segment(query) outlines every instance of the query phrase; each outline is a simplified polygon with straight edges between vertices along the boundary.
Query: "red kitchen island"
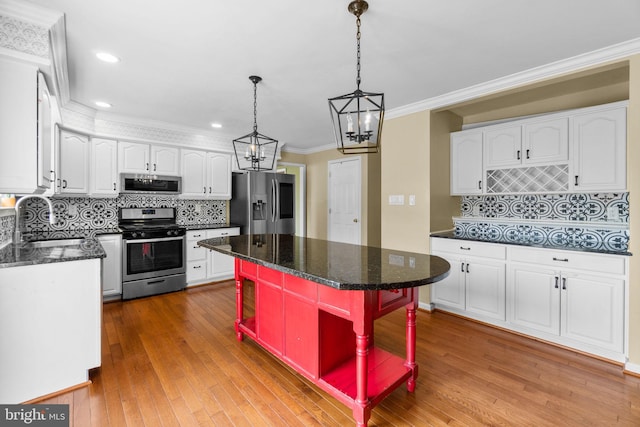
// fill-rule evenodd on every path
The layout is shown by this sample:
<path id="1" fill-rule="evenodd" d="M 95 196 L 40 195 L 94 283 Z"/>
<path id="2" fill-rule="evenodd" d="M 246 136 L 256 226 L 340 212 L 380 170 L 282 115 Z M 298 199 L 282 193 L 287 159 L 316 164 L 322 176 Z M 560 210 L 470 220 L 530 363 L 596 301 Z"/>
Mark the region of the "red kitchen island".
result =
<path id="1" fill-rule="evenodd" d="M 438 281 L 447 276 L 450 266 L 444 259 L 434 256 L 285 235 L 245 235 L 203 240 L 198 245 L 235 257 L 236 303 L 237 313 L 235 327 L 238 340 L 248 336 L 299 373 L 352 409 L 357 426 L 366 426 L 373 407 L 406 381 L 409 392 L 414 391 L 419 369 L 415 361 L 416 315 L 419 286 Z M 402 307 L 406 307 L 406 354 L 402 357 L 375 347 L 373 340 L 374 320 Z M 243 294 L 246 279 L 255 283 L 255 315 L 246 318 Z"/>

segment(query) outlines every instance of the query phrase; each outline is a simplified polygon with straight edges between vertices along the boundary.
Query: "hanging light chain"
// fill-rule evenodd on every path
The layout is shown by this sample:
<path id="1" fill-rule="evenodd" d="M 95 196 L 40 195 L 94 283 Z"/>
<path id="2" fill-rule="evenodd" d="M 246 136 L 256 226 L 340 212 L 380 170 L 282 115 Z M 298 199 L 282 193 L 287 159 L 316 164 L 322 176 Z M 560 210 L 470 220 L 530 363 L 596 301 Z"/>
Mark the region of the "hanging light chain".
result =
<path id="1" fill-rule="evenodd" d="M 361 22 L 359 14 L 356 18 L 357 31 L 356 35 L 357 45 L 357 79 L 356 84 L 357 82 L 357 86 L 358 90 L 361 82 L 361 75 L 360 77 L 361 67 L 360 63 L 361 57 L 361 51 L 360 46 L 361 32 L 360 30 Z"/>
<path id="2" fill-rule="evenodd" d="M 257 131 L 257 82 L 254 81 L 254 123 L 253 130 L 256 131 Z"/>

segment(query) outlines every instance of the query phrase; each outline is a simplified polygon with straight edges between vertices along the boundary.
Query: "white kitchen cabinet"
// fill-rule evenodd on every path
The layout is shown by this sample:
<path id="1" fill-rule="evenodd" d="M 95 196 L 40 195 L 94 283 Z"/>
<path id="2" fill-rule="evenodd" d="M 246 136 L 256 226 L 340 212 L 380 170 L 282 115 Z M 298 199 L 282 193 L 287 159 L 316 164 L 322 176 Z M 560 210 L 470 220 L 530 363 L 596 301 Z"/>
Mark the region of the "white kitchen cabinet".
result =
<path id="1" fill-rule="evenodd" d="M 483 138 L 482 131 L 473 130 L 471 131 L 462 131 L 451 134 L 450 148 L 451 152 L 451 184 L 450 191 L 451 195 L 465 195 L 482 194 L 483 190 Z"/>
<path id="2" fill-rule="evenodd" d="M 569 148 L 568 118 L 530 119 L 518 122 L 511 126 L 499 127 L 487 129 L 484 134 L 484 149 L 485 169 L 489 169 L 535 165 L 545 165 L 568 161 Z"/>
<path id="3" fill-rule="evenodd" d="M 121 141 L 119 145 L 118 159 L 119 163 L 119 171 L 122 173 L 134 173 L 147 174 L 168 175 L 177 176 L 179 172 L 180 159 L 179 154 L 179 149 L 175 147 L 127 142 Z"/>
<path id="4" fill-rule="evenodd" d="M 0 121 L 0 173 L 0 192 L 22 194 L 42 193 L 53 186 L 54 123 L 52 117 L 53 99 L 50 95 L 44 77 L 35 66 L 3 58 L 0 62 Z"/>
<path id="5" fill-rule="evenodd" d="M 59 131 L 59 159 L 57 191 L 61 194 L 68 194 L 85 195 L 89 193 L 89 169 L 90 161 L 89 157 L 90 149 L 89 137 L 85 135 L 63 130 Z"/>
<path id="6" fill-rule="evenodd" d="M 596 191 L 626 191 L 626 107 L 618 107 L 613 109 L 607 109 L 575 115 L 571 118 L 572 130 L 571 156 L 573 161 L 573 169 L 572 190 L 577 192 Z"/>
<path id="7" fill-rule="evenodd" d="M 522 128 L 519 124 L 514 126 L 493 128 L 489 129 L 484 132 L 484 164 L 487 169 L 521 165 L 522 160 Z"/>
<path id="8" fill-rule="evenodd" d="M 552 119 L 527 121 L 523 126 L 523 150 L 521 154 L 523 165 L 546 165 L 561 162 L 567 163 L 569 155 L 569 143 L 568 120 L 566 117 Z"/>
<path id="9" fill-rule="evenodd" d="M 624 354 L 624 305 L 626 264 L 624 257 L 602 254 L 601 255 L 533 248 L 512 248 L 507 291 L 508 322 L 521 332 L 533 334 L 542 338 L 551 339 L 555 336 L 560 337 L 556 342 L 590 352 L 607 351 L 613 354 Z"/>
<path id="10" fill-rule="evenodd" d="M 431 299 L 436 305 L 451 309 L 458 313 L 469 315 L 483 319 L 492 319 L 505 320 L 505 248 L 500 245 L 490 245 L 478 242 L 472 242 L 454 239 L 432 239 L 432 253 L 446 259 L 451 265 L 450 275 L 443 280 L 431 285 Z"/>
<path id="11" fill-rule="evenodd" d="M 117 141 L 113 140 L 98 138 L 91 138 L 91 144 L 90 155 L 91 159 L 90 182 L 90 193 L 92 196 L 111 197 L 116 197 L 118 194 L 118 169 L 117 158 L 118 150 Z"/>
<path id="12" fill-rule="evenodd" d="M 104 299 L 109 299 L 120 296 L 122 292 L 122 236 L 119 234 L 105 234 L 97 237 L 103 248 L 107 257 L 102 259 L 102 271 L 101 275 L 102 283 L 102 291 Z"/>
<path id="13" fill-rule="evenodd" d="M 197 150 L 183 149 L 181 153 L 183 177 L 182 187 L 183 185 L 182 197 L 186 198 L 207 199 L 218 199 L 229 200 L 231 197 L 231 156 L 227 154 Z"/>
<path id="14" fill-rule="evenodd" d="M 234 257 L 217 252 L 197 245 L 197 241 L 211 238 L 240 235 L 240 227 L 224 227 L 224 228 L 193 230 L 187 232 L 187 280 L 188 286 L 215 281 L 227 280 L 233 278 L 235 273 L 234 264 Z"/>
<path id="15" fill-rule="evenodd" d="M 4 343 L 0 349 L 0 376 L 2 383 L 0 390 L 0 402 L 7 404 L 17 404 L 84 384 L 89 380 L 89 370 L 101 365 L 102 300 L 100 282 L 100 258 L 73 261 L 48 263 L 0 269 L 0 334 Z"/>

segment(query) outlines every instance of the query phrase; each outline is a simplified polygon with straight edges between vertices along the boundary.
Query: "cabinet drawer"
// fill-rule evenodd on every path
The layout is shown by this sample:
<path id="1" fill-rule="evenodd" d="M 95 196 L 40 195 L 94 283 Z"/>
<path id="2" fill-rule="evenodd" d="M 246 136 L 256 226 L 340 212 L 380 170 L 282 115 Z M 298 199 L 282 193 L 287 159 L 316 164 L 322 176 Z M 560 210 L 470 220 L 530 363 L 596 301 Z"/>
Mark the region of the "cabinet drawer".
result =
<path id="1" fill-rule="evenodd" d="M 238 235 L 240 234 L 240 230 L 237 226 L 232 228 L 224 228 L 207 230 L 206 235 L 207 238 L 212 238 L 230 236 Z"/>
<path id="2" fill-rule="evenodd" d="M 504 260 L 506 257 L 506 249 L 505 245 L 471 241 L 443 238 L 433 238 L 431 241 L 431 249 L 432 253 L 441 252 L 439 251 L 453 253 L 465 256 L 474 256 Z"/>
<path id="3" fill-rule="evenodd" d="M 539 264 L 563 269 L 567 268 L 598 272 L 621 275 L 625 275 L 625 259 L 623 256 L 589 253 L 584 253 L 573 251 L 563 251 L 540 248 L 512 247 L 510 249 L 511 260 L 519 262 Z"/>
<path id="4" fill-rule="evenodd" d="M 187 249 L 186 253 L 187 257 L 187 261 L 196 261 L 205 260 L 207 253 L 207 249 L 203 247 L 197 245 L 197 240 L 187 241 Z"/>
<path id="5" fill-rule="evenodd" d="M 193 262 L 187 262 L 187 272 L 186 270 L 187 277 L 187 282 L 191 282 L 203 280 L 207 277 L 207 266 L 206 262 L 200 262 L 197 261 Z"/>
<path id="6" fill-rule="evenodd" d="M 186 232 L 186 238 L 188 241 L 191 240 L 196 240 L 194 241 L 202 240 L 206 238 L 206 230 L 191 230 Z"/>

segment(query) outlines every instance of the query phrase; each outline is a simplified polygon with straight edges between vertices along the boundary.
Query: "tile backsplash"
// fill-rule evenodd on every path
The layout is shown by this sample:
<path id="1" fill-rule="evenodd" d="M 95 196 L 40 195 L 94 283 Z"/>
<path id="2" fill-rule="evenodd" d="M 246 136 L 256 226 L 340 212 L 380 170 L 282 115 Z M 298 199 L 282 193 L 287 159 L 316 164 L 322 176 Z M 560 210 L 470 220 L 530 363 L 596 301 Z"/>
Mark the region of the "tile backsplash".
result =
<path id="1" fill-rule="evenodd" d="M 461 217 L 454 219 L 454 234 L 462 238 L 520 244 L 529 244 L 568 248 L 587 249 L 619 253 L 628 251 L 629 233 L 629 193 L 615 193 L 585 194 L 570 194 L 509 195 L 481 196 L 463 196 L 461 203 Z"/>
<path id="2" fill-rule="evenodd" d="M 116 229 L 118 221 L 118 209 L 122 207 L 171 207 L 176 208 L 178 225 L 189 225 L 227 223 L 227 201 L 215 200 L 187 200 L 172 196 L 121 195 L 116 198 L 107 199 L 82 197 L 52 198 L 56 219 L 55 224 L 50 225 L 48 221 L 48 210 L 44 201 L 37 199 L 26 200 L 22 214 L 23 228 L 26 233 L 44 232 L 56 237 L 63 237 L 65 232 L 78 232 L 94 230 Z M 10 240 L 14 227 L 14 216 L 0 217 L 0 246 L 5 238 Z"/>
<path id="3" fill-rule="evenodd" d="M 533 219 L 539 220 L 629 223 L 629 193 L 613 193 L 585 194 L 581 193 L 563 194 L 492 195 L 488 196 L 463 196 L 461 203 L 461 212 L 463 217 L 499 218 L 528 220 Z M 618 217 L 613 219 L 610 214 Z"/>

